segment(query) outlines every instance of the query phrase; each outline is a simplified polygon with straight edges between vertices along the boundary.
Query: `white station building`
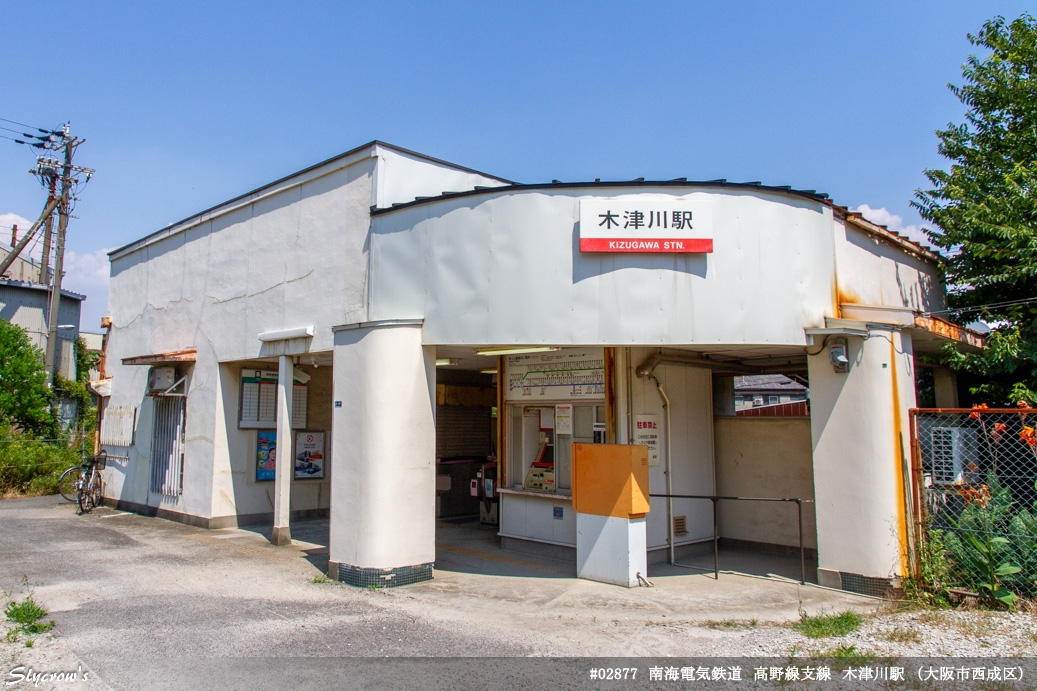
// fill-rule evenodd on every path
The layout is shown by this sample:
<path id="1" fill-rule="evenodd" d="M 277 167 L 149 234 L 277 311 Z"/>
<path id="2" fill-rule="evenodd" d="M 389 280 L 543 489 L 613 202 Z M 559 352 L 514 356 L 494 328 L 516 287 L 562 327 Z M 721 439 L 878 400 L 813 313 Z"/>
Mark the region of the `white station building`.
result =
<path id="1" fill-rule="evenodd" d="M 803 499 L 803 543 L 815 558 L 820 583 L 860 592 L 880 592 L 910 569 L 911 506 L 908 411 L 915 403 L 916 355 L 950 340 L 975 348 L 976 336 L 926 315 L 946 307 L 937 258 L 931 251 L 834 204 L 825 195 L 756 183 L 681 180 L 518 184 L 375 141 L 207 210 L 111 252 L 110 319 L 101 441 L 109 455 L 105 493 L 110 504 L 211 528 L 268 522 L 278 545 L 290 540 L 290 520 L 330 515 L 329 567 L 333 577 L 357 585 L 402 585 L 432 578 L 437 514 L 469 496 L 469 477 L 457 469 L 476 460 L 482 518 L 496 522 L 504 547 L 575 559 L 582 574 L 594 578 L 594 559 L 615 559 L 642 568 L 714 540 L 713 496 Z M 596 523 L 574 504 L 574 443 L 648 447 L 644 508 L 601 512 Z M 799 548 L 796 504 L 783 502 L 719 501 L 716 532 L 721 539 L 750 550 Z M 809 383 L 810 415 L 797 417 L 742 417 L 735 414 L 733 376 L 783 373 Z M 604 475 L 584 466 L 575 502 L 610 503 Z M 953 404 L 952 381 L 936 377 L 939 403 Z"/>

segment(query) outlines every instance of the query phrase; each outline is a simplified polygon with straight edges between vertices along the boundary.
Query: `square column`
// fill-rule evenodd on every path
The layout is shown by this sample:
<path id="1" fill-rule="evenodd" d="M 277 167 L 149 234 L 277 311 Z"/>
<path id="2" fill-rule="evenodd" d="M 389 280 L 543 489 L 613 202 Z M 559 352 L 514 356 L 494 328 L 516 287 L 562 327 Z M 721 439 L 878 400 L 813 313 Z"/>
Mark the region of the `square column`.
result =
<path id="1" fill-rule="evenodd" d="M 874 595 L 884 594 L 893 578 L 908 574 L 910 472 L 909 409 L 915 405 L 913 353 L 910 336 L 896 327 L 860 323 L 860 331 L 868 335 L 832 335 L 847 341 L 847 371 L 836 372 L 827 346 L 808 358 L 819 569 L 819 584 Z"/>
<path id="2" fill-rule="evenodd" d="M 637 587 L 641 578 L 647 579 L 647 524 L 645 516 L 649 509 L 648 447 L 639 445 L 606 445 L 577 443 L 572 445 L 573 471 L 573 505 L 577 515 L 577 577 L 629 587 Z"/>
<path id="3" fill-rule="evenodd" d="M 289 356 L 281 354 L 279 358 L 277 393 L 276 447 L 274 501 L 274 523 L 271 536 L 271 543 L 280 546 L 291 544 L 290 527 L 290 504 L 291 482 L 294 471 L 291 428 L 294 366 Z"/>
<path id="4" fill-rule="evenodd" d="M 334 362 L 333 459 L 329 556 L 329 575 L 356 587 L 392 587 L 431 579 L 435 550 L 435 347 L 422 345 L 421 322 L 381 322 L 335 328 Z"/>

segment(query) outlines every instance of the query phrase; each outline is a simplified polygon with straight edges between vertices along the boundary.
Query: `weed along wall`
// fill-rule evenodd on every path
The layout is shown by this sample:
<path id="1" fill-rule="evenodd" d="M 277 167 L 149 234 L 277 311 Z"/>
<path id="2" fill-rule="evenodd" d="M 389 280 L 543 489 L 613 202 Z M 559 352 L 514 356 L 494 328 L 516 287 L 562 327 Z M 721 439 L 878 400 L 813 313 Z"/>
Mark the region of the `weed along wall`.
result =
<path id="1" fill-rule="evenodd" d="M 945 306 L 935 254 L 810 192 L 746 183 L 670 181 L 518 184 L 375 141 L 192 217 L 112 252 L 110 367 L 109 435 L 108 501 L 122 506 L 210 526 L 273 520 L 275 544 L 290 542 L 290 520 L 319 513 L 330 515 L 330 572 L 353 585 L 403 585 L 432 577 L 437 489 L 452 515 L 472 505 L 508 548 L 542 547 L 572 558 L 580 537 L 572 505 L 572 443 L 646 446 L 652 494 L 816 496 L 819 520 L 805 512 L 805 535 L 830 583 L 851 587 L 864 578 L 887 584 L 908 564 L 895 531 L 906 530 L 898 444 L 913 397 L 913 356 L 957 339 L 918 319 Z M 812 418 L 746 421 L 719 417 L 714 409 L 714 377 L 791 372 L 810 381 Z M 709 500 L 653 497 L 644 524 L 649 560 L 673 559 L 672 551 L 713 538 Z M 732 540 L 788 546 L 796 544 L 792 505 L 720 506 L 721 535 Z M 156 400 L 157 368 L 184 375 L 178 403 Z M 449 475 L 438 461 L 477 463 L 478 475 Z M 457 386 L 483 388 L 476 406 L 457 401 Z M 313 437 L 305 450 L 297 445 L 301 432 Z"/>

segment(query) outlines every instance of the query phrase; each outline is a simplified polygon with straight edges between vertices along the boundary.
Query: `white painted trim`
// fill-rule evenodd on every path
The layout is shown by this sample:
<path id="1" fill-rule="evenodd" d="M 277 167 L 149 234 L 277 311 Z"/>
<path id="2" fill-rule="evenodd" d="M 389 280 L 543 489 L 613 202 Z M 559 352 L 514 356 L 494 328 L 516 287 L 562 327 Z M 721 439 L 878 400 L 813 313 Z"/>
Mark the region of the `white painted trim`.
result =
<path id="1" fill-rule="evenodd" d="M 314 337 L 314 326 L 308 326 L 269 332 L 259 334 L 258 339 L 262 342 L 273 342 L 298 338 Z"/>
<path id="2" fill-rule="evenodd" d="M 390 326 L 423 326 L 424 319 L 391 319 L 387 320 L 381 320 L 334 326 L 332 328 L 333 333 L 360 329 L 375 328 Z"/>

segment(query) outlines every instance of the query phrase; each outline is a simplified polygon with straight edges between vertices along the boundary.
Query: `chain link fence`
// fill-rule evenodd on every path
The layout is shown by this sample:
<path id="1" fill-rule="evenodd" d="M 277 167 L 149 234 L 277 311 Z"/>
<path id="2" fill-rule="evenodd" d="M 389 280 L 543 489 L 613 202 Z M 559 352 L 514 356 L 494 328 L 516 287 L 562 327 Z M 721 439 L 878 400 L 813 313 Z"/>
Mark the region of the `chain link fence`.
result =
<path id="1" fill-rule="evenodd" d="M 1037 409 L 1028 408 L 996 410 L 981 407 L 972 409 L 920 409 L 912 411 L 913 463 L 916 521 L 921 529 L 917 538 L 944 550 L 945 558 L 937 568 L 930 564 L 917 565 L 944 580 L 946 586 L 964 589 L 989 597 L 1005 598 L 1007 590 L 1030 599 L 1037 596 Z"/>

